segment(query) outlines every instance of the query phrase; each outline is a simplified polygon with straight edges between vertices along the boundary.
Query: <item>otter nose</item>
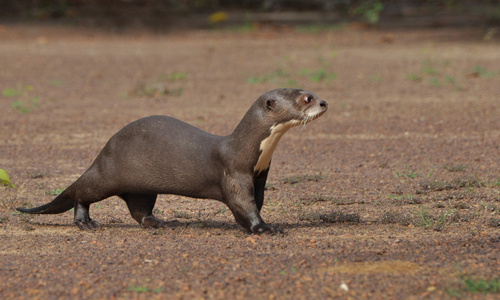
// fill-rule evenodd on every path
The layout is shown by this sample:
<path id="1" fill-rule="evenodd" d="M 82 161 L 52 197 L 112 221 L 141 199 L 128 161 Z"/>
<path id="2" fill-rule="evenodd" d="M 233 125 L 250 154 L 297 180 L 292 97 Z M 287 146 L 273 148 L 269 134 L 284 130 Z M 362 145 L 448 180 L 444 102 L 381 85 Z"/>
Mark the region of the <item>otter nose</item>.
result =
<path id="1" fill-rule="evenodd" d="M 320 102 L 320 107 L 323 107 L 321 108 L 327 109 L 328 107 L 328 105 L 326 101 L 322 100 Z"/>

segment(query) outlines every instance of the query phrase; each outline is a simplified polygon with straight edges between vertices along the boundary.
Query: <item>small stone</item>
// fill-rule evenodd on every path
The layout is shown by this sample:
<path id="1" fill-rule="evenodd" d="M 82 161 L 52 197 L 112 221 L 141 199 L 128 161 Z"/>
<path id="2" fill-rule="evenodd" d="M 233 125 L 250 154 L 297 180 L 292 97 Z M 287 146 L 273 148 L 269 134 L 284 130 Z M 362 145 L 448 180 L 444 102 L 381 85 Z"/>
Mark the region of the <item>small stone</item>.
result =
<path id="1" fill-rule="evenodd" d="M 349 289 L 346 283 L 342 282 L 339 287 L 340 289 L 346 291 L 346 292 L 350 290 Z"/>

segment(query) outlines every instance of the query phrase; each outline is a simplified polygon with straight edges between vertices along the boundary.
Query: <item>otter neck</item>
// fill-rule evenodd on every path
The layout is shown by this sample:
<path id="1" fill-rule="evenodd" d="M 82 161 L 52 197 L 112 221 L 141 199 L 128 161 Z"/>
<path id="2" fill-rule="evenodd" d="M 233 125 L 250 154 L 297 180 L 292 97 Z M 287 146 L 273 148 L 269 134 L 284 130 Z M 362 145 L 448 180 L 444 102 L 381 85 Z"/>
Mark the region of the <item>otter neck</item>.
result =
<path id="1" fill-rule="evenodd" d="M 260 144 L 260 154 L 257 162 L 254 167 L 254 172 L 258 174 L 263 171 L 269 168 L 272 156 L 277 145 L 284 133 L 287 131 L 297 123 L 295 120 L 293 120 L 283 123 L 278 123 L 271 126 L 269 136 L 263 139 Z"/>
<path id="2" fill-rule="evenodd" d="M 235 152 L 246 156 L 238 162 L 243 168 L 250 168 L 257 174 L 269 168 L 272 155 L 278 143 L 285 132 L 292 127 L 298 124 L 298 121 L 292 120 L 287 122 L 281 123 L 276 122 L 270 118 L 265 113 L 250 109 L 235 129 L 232 134 L 227 137 L 228 146 Z"/>

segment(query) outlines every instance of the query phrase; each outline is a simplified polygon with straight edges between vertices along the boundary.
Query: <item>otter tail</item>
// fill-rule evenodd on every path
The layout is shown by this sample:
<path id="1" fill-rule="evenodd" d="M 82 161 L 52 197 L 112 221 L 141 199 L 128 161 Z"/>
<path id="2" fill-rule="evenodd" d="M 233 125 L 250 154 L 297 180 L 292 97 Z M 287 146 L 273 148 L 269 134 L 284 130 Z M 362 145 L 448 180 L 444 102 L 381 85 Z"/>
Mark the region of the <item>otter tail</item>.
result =
<path id="1" fill-rule="evenodd" d="M 23 213 L 36 214 L 56 214 L 64 212 L 69 210 L 74 207 L 74 201 L 68 195 L 67 189 L 65 190 L 52 201 L 44 205 L 38 207 L 32 208 L 22 208 L 20 207 L 15 209 Z"/>

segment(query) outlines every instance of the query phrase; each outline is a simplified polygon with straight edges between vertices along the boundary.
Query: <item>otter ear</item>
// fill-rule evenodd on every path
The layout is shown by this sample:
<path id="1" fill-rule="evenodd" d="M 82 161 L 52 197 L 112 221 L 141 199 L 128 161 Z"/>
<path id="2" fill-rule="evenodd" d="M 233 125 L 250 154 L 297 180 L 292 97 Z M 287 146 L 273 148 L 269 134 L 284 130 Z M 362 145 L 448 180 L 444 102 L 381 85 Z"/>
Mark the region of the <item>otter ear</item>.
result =
<path id="1" fill-rule="evenodd" d="M 268 110 L 274 110 L 274 109 L 276 105 L 276 100 L 267 100 L 266 102 L 266 106 Z"/>

